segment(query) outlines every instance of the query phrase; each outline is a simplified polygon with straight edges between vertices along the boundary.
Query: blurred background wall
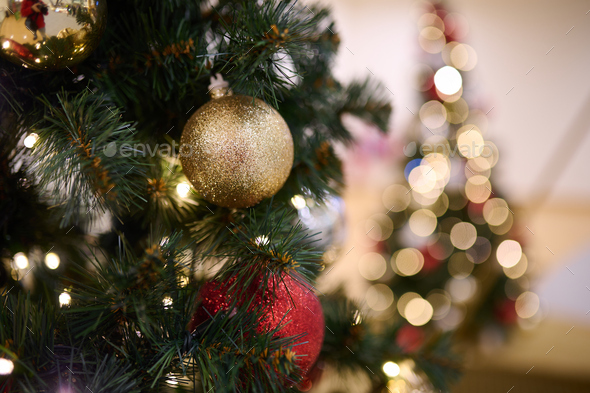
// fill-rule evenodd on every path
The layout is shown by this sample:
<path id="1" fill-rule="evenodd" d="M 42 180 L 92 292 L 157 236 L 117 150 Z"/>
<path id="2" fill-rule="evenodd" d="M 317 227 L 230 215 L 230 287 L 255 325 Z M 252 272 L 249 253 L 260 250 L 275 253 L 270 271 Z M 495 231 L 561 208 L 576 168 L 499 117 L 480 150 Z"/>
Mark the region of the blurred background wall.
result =
<path id="1" fill-rule="evenodd" d="M 587 70 L 590 62 L 590 3 L 582 1 L 484 1 L 450 0 L 445 3 L 448 10 L 464 15 L 470 29 L 465 41 L 475 49 L 478 59 L 476 68 L 471 73 L 470 83 L 479 93 L 479 107 L 489 109 L 487 138 L 498 146 L 501 156 L 494 175 L 496 183 L 516 212 L 531 265 L 530 275 L 531 287 L 541 297 L 543 321 L 528 330 L 516 329 L 504 344 L 481 349 L 470 355 L 470 371 L 457 391 L 507 391 L 513 386 L 520 386 L 521 391 L 587 391 L 590 376 L 590 172 L 590 77 Z M 341 41 L 335 74 L 344 82 L 374 74 L 390 90 L 394 111 L 389 144 L 393 155 L 402 156 L 405 129 L 419 108 L 418 92 L 413 87 L 414 70 L 420 59 L 417 22 L 419 2 L 408 0 L 321 0 L 332 7 Z M 353 249 L 335 266 L 334 273 L 347 282 L 348 291 L 359 298 L 363 297 L 367 285 L 359 275 L 346 274 L 370 246 L 364 242 L 363 231 L 366 218 L 382 210 L 381 195 L 384 188 L 396 179 L 395 166 L 375 160 L 365 176 L 350 176 L 345 198 L 350 235 L 343 249 Z"/>

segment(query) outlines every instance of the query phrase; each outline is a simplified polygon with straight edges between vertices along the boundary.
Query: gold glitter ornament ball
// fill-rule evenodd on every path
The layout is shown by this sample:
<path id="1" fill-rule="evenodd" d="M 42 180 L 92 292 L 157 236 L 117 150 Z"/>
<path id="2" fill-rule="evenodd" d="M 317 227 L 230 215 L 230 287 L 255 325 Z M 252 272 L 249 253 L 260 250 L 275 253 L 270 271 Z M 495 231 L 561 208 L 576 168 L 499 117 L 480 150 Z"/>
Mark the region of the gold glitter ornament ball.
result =
<path id="1" fill-rule="evenodd" d="M 107 17 L 107 0 L 80 1 L 76 2 L 70 0 L 65 2 L 55 1 L 23 0 L 3 2 L 8 5 L 2 10 L 2 16 L 0 20 L 0 55 L 10 61 L 26 68 L 41 70 L 60 70 L 76 65 L 86 59 L 97 47 L 106 27 Z"/>
<path id="2" fill-rule="evenodd" d="M 292 168 L 294 156 L 293 140 L 287 124 L 277 111 L 262 101 L 248 96 L 232 95 L 222 95 L 213 93 L 214 99 L 197 110 L 186 124 L 181 138 L 180 155 L 184 173 L 204 199 L 219 206 L 234 208 L 250 207 L 277 193 L 285 182 Z"/>

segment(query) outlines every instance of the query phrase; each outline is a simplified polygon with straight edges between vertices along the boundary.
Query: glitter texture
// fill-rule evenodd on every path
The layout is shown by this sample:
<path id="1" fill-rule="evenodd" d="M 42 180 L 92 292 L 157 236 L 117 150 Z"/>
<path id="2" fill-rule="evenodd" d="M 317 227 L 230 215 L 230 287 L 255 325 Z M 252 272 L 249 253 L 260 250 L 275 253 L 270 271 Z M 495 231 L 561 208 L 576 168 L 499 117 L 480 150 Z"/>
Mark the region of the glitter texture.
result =
<path id="1" fill-rule="evenodd" d="M 294 153 L 292 136 L 286 123 L 279 113 L 261 100 L 250 97 L 237 95 L 217 98 L 204 105 L 195 112 L 186 124 L 181 139 L 180 155 L 184 173 L 204 199 L 219 206 L 235 208 L 243 208 L 252 206 L 264 199 L 272 196 L 280 190 L 290 173 L 293 163 Z"/>
<path id="2" fill-rule="evenodd" d="M 265 317 L 259 321 L 258 332 L 268 332 L 279 326 L 284 326 L 275 334 L 280 337 L 288 337 L 303 334 L 292 349 L 296 354 L 296 363 L 301 369 L 303 376 L 309 372 L 319 355 L 324 337 L 324 317 L 320 302 L 310 286 L 303 284 L 303 278 L 295 278 L 285 274 L 282 278 L 269 281 L 265 291 L 260 278 L 255 280 L 247 294 L 245 301 L 255 297 L 251 307 L 263 310 Z M 230 283 L 224 285 L 213 281 L 205 284 L 201 289 L 197 300 L 200 304 L 189 324 L 189 331 L 194 330 L 196 326 L 209 319 L 209 314 L 214 315 L 221 310 L 226 310 L 230 307 L 231 299 L 227 291 Z"/>

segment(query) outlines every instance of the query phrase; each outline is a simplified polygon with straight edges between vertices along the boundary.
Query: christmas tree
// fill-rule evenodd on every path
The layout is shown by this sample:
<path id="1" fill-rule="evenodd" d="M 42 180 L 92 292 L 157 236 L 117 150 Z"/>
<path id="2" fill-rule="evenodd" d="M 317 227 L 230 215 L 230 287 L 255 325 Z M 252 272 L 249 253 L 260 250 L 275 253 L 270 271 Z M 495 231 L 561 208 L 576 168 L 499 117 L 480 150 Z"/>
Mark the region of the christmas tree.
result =
<path id="1" fill-rule="evenodd" d="M 533 325 L 538 318 L 539 298 L 529 290 L 526 276 L 528 261 L 519 241 L 519 226 L 515 224 L 514 213 L 493 182 L 493 169 L 499 158 L 498 149 L 492 141 L 485 139 L 488 121 L 487 116 L 493 107 L 481 108 L 480 94 L 470 84 L 471 72 L 477 63 L 477 54 L 471 46 L 463 42 L 468 26 L 460 15 L 448 11 L 442 2 L 426 4 L 418 21 L 419 44 L 423 50 L 417 81 L 422 100 L 419 111 L 407 134 L 409 138 L 404 148 L 405 160 L 401 169 L 406 180 L 388 187 L 383 194 L 383 205 L 390 210 L 385 219 L 391 234 L 379 246 L 384 257 L 369 259 L 373 266 L 364 267 L 371 279 L 387 285 L 394 294 L 397 312 L 408 323 L 403 328 L 405 339 L 414 350 L 419 350 L 426 339 L 447 332 L 457 344 L 496 345 L 505 339 L 510 327 L 517 323 L 524 327 Z M 386 276 L 377 268 L 388 260 L 394 273 Z"/>
<path id="2" fill-rule="evenodd" d="M 317 293 L 313 283 L 324 267 L 322 253 L 327 240 L 297 221 L 296 207 L 303 198 L 320 206 L 343 188 L 339 160 L 332 149 L 335 142 L 351 143 L 351 138 L 340 117 L 347 112 L 386 129 L 391 109 L 377 82 L 367 80 L 344 85 L 333 78 L 330 69 L 340 39 L 326 9 L 289 2 L 220 1 L 214 8 L 204 1 L 107 1 L 103 0 L 45 6 L 9 1 L 0 30 L 1 59 L 0 210 L 1 238 L 0 392 L 128 392 L 173 390 L 203 392 L 270 392 L 308 390 L 320 376 L 322 363 L 344 372 L 364 374 L 370 391 L 381 391 L 400 371 L 398 363 L 410 361 L 422 387 L 446 391 L 458 368 L 444 336 L 413 352 L 397 339 L 400 325 L 378 323 L 360 315 L 359 306 L 340 293 Z M 72 24 L 55 31 L 56 14 Z"/>

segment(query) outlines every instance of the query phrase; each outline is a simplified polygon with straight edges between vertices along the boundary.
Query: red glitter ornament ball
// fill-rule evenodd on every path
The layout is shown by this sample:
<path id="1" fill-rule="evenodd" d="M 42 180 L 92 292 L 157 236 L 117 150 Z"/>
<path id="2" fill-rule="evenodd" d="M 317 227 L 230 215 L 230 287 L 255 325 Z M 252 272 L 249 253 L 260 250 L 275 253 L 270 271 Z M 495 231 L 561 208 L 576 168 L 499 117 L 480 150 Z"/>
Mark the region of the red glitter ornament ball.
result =
<path id="1" fill-rule="evenodd" d="M 282 325 L 285 325 L 274 334 L 278 337 L 289 337 L 304 334 L 302 338 L 294 344 L 303 343 L 295 346 L 293 350 L 296 354 L 296 364 L 300 367 L 303 377 L 307 374 L 318 358 L 324 338 L 324 317 L 320 302 L 312 289 L 305 284 L 303 278 L 299 279 L 286 274 L 280 279 L 271 280 L 264 288 L 261 277 L 257 279 L 247 291 L 247 299 L 254 298 L 251 308 L 262 308 L 264 317 L 259 322 L 258 331 L 262 333 L 271 331 Z M 232 300 L 228 293 L 229 283 L 221 283 L 212 281 L 207 283 L 201 288 L 197 301 L 201 303 L 191 319 L 188 327 L 191 332 L 200 324 L 204 322 L 221 310 L 227 310 Z"/>

